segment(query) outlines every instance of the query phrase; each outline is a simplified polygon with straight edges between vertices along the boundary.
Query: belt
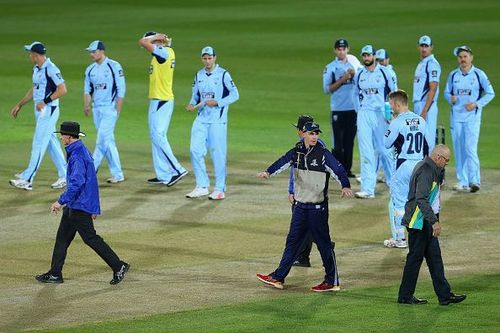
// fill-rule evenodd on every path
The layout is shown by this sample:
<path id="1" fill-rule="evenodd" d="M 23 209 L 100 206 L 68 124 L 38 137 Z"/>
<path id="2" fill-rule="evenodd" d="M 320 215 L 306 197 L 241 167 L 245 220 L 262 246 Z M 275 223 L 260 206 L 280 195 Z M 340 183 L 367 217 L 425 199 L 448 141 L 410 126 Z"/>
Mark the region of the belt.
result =
<path id="1" fill-rule="evenodd" d="M 295 206 L 305 209 L 321 209 L 327 206 L 327 201 L 326 201 L 319 203 L 304 203 L 296 201 L 294 203 Z"/>

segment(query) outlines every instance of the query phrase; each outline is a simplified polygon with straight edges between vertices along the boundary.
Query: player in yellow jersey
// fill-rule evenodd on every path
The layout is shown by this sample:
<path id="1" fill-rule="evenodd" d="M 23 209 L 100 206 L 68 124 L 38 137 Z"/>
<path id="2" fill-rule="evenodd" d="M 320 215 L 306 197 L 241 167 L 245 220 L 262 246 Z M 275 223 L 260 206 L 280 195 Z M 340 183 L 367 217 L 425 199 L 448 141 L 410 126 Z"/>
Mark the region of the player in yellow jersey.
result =
<path id="1" fill-rule="evenodd" d="M 189 173 L 178 161 L 174 155 L 167 138 L 167 133 L 174 106 L 174 97 L 172 88 L 173 84 L 173 76 L 175 65 L 175 55 L 174 51 L 171 47 L 171 38 L 162 33 L 148 32 L 139 40 L 139 45 L 152 55 L 149 71 L 150 82 L 149 89 L 149 97 L 150 101 L 149 108 L 148 120 L 152 145 L 153 165 L 157 176 L 148 180 L 149 183 L 156 184 L 165 184 L 171 187 Z"/>

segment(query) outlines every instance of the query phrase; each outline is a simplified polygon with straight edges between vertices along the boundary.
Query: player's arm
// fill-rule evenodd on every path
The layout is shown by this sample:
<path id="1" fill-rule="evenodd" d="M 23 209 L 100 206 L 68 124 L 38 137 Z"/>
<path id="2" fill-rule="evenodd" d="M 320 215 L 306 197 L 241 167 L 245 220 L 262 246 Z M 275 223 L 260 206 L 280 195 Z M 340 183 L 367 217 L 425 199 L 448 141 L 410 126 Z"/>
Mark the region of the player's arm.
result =
<path id="1" fill-rule="evenodd" d="M 453 93 L 452 89 L 453 85 L 452 84 L 454 70 L 448 76 L 444 92 L 443 94 L 448 103 L 451 105 L 455 104 L 457 100 L 457 96 L 454 96 Z"/>
<path id="2" fill-rule="evenodd" d="M 138 41 L 139 45 L 145 49 L 150 53 L 154 53 L 153 52 L 155 48 L 155 42 L 160 42 L 164 45 L 167 41 L 167 35 L 158 33 L 155 35 L 144 37 L 143 37 Z"/>
<path id="3" fill-rule="evenodd" d="M 50 96 L 45 96 L 44 100 L 36 104 L 36 108 L 38 111 L 42 111 L 46 105 L 50 103 L 54 100 L 58 99 L 63 96 L 66 95 L 67 91 L 66 85 L 61 73 L 57 67 L 48 67 L 47 74 L 56 86 L 56 90 L 49 95 Z"/>
<path id="4" fill-rule="evenodd" d="M 481 87 L 483 87 L 484 91 L 483 95 L 477 97 L 481 97 L 475 103 L 479 108 L 483 108 L 495 97 L 495 93 L 490 81 L 489 80 L 485 73 L 481 71 L 479 71 L 480 82 L 479 82 Z"/>
<path id="5" fill-rule="evenodd" d="M 281 157 L 268 167 L 266 171 L 265 171 L 268 175 L 269 176 L 274 176 L 291 167 L 295 150 L 295 148 L 290 149 L 286 154 Z"/>
<path id="6" fill-rule="evenodd" d="M 115 73 L 114 73 L 117 86 L 117 91 L 116 112 L 121 113 L 122 108 L 126 91 L 126 86 L 124 73 L 122 68 L 120 64 L 117 63 L 115 66 Z"/>
<path id="7" fill-rule="evenodd" d="M 25 104 L 33 99 L 33 87 L 29 89 L 26 94 L 11 110 L 11 114 L 13 118 L 17 118 L 17 116 L 20 110 Z"/>
<path id="8" fill-rule="evenodd" d="M 196 106 L 196 105 L 200 105 L 201 101 L 201 96 L 199 90 L 197 79 L 197 75 L 196 73 L 192 86 L 192 94 L 191 99 L 187 106 L 185 107 L 187 112 L 191 112 L 195 110 Z"/>
<path id="9" fill-rule="evenodd" d="M 427 114 L 433 102 L 435 96 L 439 87 L 439 78 L 441 73 L 441 69 L 438 63 L 431 63 L 428 68 L 429 72 L 429 90 L 425 104 L 422 110 L 421 115 L 425 120 L 427 115 Z"/>
<path id="10" fill-rule="evenodd" d="M 355 75 L 353 80 L 354 84 L 352 99 L 355 111 L 357 112 L 360 106 L 360 99 L 359 101 L 360 96 L 360 92 L 358 83 L 359 81 L 359 77 L 362 72 L 363 71 L 357 71 Z"/>
<path id="11" fill-rule="evenodd" d="M 389 149 L 389 148 L 393 147 L 396 141 L 400 135 L 399 131 L 397 127 L 396 121 L 392 121 L 387 130 L 384 137 L 384 144 L 385 148 Z"/>

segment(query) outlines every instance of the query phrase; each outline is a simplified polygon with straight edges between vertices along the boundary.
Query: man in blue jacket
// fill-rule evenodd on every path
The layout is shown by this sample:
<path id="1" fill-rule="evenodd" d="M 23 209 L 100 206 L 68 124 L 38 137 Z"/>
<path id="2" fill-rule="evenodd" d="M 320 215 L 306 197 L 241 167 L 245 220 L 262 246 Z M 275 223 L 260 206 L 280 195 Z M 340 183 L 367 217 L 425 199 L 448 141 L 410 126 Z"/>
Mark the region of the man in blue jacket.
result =
<path id="1" fill-rule="evenodd" d="M 109 284 L 117 284 L 122 281 L 130 265 L 120 259 L 104 240 L 96 232 L 93 223 L 100 211 L 99 190 L 92 155 L 79 138 L 86 135 L 80 132 L 80 125 L 76 122 L 63 122 L 60 127 L 61 140 L 65 146 L 68 164 L 67 171 L 67 189 L 51 207 L 51 212 L 56 214 L 62 209 L 63 213 L 57 234 L 52 259 L 51 268 L 47 273 L 36 276 L 36 280 L 45 283 L 63 283 L 62 270 L 68 249 L 77 231 L 85 243 L 95 251 L 113 270 L 113 277 Z"/>

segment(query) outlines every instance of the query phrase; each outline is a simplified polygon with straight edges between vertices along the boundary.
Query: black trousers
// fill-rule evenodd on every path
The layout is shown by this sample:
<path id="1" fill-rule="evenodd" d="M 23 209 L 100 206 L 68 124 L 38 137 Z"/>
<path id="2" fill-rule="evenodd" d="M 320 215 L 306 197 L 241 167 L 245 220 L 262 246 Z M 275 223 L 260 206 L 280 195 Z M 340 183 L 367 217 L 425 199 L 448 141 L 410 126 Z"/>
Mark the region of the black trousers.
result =
<path id="1" fill-rule="evenodd" d="M 351 172 L 353 157 L 353 150 L 354 140 L 357 130 L 357 113 L 353 110 L 351 111 L 331 111 L 331 120 L 334 143 L 332 152 L 334 156 L 344 167 L 348 174 L 353 173 Z"/>
<path id="2" fill-rule="evenodd" d="M 432 227 L 429 222 L 424 221 L 422 230 L 408 229 L 409 239 L 409 252 L 407 256 L 402 279 L 399 291 L 399 300 L 411 300 L 414 294 L 421 265 L 424 258 L 425 258 L 432 279 L 434 290 L 440 302 L 447 299 L 451 296 L 451 289 L 449 284 L 445 277 L 444 270 L 444 266 L 441 254 L 438 238 L 432 236 Z"/>
<path id="3" fill-rule="evenodd" d="M 78 231 L 85 244 L 92 248 L 114 271 L 120 270 L 122 263 L 118 256 L 100 236 L 96 234 L 91 214 L 82 211 L 64 207 L 59 227 L 57 233 L 56 240 L 53 252 L 51 268 L 51 273 L 57 275 L 61 274 L 66 257 L 68 248 L 73 240 Z"/>

